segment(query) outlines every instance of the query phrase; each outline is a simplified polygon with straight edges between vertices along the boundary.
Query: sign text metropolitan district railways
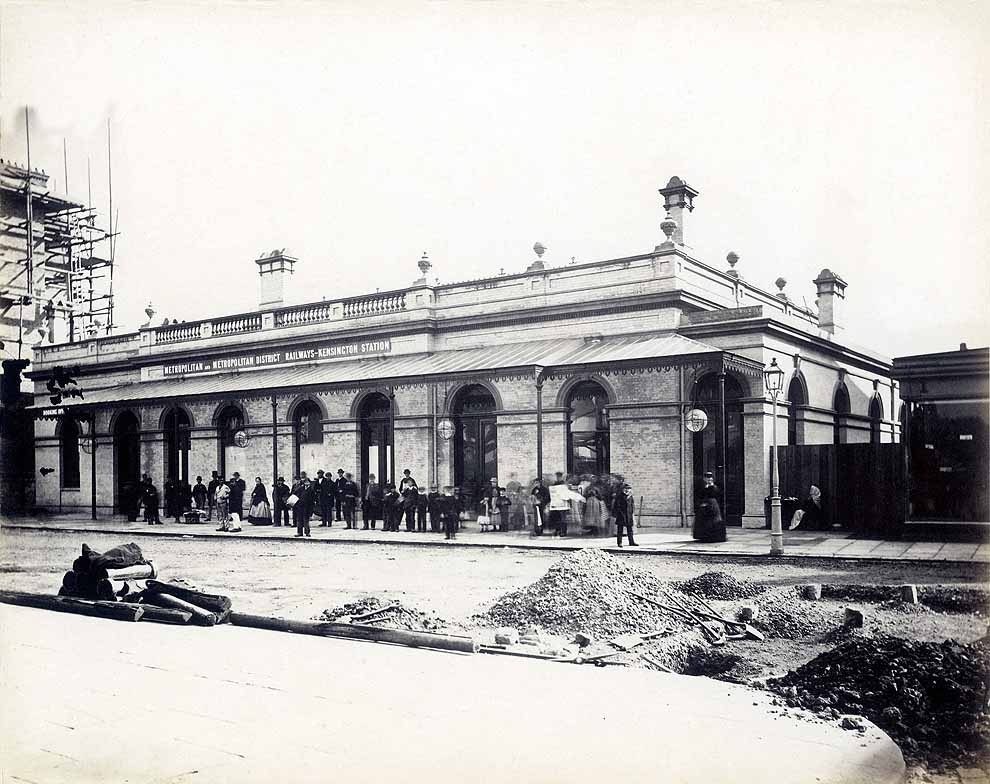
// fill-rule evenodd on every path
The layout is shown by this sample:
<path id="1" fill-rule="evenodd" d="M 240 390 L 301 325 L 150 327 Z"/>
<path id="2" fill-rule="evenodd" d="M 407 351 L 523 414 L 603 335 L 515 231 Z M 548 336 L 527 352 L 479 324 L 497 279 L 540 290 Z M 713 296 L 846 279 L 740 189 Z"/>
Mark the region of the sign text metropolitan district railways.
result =
<path id="1" fill-rule="evenodd" d="M 382 354 L 391 352 L 391 340 L 385 339 L 338 344 L 280 351 L 273 351 L 207 360 L 178 363 L 163 366 L 163 376 L 169 376 L 275 366 L 289 363 L 351 357 L 373 354 Z"/>

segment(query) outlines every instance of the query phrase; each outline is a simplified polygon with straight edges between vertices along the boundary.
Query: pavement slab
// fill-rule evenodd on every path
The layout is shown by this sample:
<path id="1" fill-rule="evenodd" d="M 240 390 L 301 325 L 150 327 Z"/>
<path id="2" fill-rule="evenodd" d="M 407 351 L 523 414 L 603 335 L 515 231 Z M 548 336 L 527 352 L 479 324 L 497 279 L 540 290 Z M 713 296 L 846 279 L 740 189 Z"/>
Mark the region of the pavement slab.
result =
<path id="1" fill-rule="evenodd" d="M 671 553 L 681 555 L 758 558 L 769 557 L 769 530 L 730 528 L 724 543 L 702 543 L 694 541 L 687 529 L 638 529 L 635 534 L 638 546 L 618 548 L 613 538 L 584 536 L 555 537 L 550 535 L 535 537 L 523 532 L 480 532 L 472 522 L 451 541 L 446 541 L 441 534 L 400 531 L 345 529 L 337 525 L 327 528 L 315 524 L 310 538 L 295 538 L 295 528 L 244 525 L 242 531 L 236 534 L 216 532 L 215 523 L 185 524 L 169 521 L 157 527 L 120 518 L 93 520 L 68 515 L 45 518 L 0 518 L 0 528 L 38 530 L 108 533 L 138 536 L 180 536 L 221 539 L 231 538 L 264 540 L 273 539 L 291 541 L 303 546 L 332 543 L 395 544 L 440 547 L 506 547 L 542 551 L 569 551 L 593 546 L 610 552 L 639 553 Z M 812 558 L 861 559 L 865 557 L 886 561 L 905 561 L 930 560 L 990 563 L 990 546 L 977 544 L 888 541 L 856 538 L 846 533 L 787 531 L 784 535 L 785 556 L 793 558 Z"/>
<path id="2" fill-rule="evenodd" d="M 450 654 L 395 646 L 219 626 L 209 629 L 114 621 L 0 605 L 0 686 L 5 696 L 0 712 L 1 780 L 75 784 L 156 784 L 186 782 L 340 782 L 505 780 L 536 783 L 599 781 L 698 783 L 783 780 L 792 784 L 883 784 L 902 781 L 905 765 L 897 746 L 873 724 L 862 735 L 774 704 L 766 693 L 713 680 L 616 667 L 597 668 L 481 655 Z"/>

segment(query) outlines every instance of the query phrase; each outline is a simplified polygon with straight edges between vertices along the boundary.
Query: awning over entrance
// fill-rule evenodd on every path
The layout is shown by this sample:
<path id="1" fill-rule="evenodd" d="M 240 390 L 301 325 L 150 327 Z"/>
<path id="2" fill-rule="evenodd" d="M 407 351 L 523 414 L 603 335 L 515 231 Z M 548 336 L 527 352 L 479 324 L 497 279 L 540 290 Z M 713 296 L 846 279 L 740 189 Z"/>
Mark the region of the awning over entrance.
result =
<path id="1" fill-rule="evenodd" d="M 718 348 L 674 333 L 629 336 L 596 340 L 581 338 L 554 339 L 439 352 L 298 365 L 278 368 L 194 376 L 180 376 L 162 380 L 129 383 L 101 389 L 84 389 L 84 398 L 62 402 L 62 408 L 157 399 L 202 396 L 339 384 L 436 377 L 538 366 L 554 369 L 656 360 L 665 367 L 731 356 L 736 366 L 750 372 L 760 372 L 758 363 L 730 355 Z"/>

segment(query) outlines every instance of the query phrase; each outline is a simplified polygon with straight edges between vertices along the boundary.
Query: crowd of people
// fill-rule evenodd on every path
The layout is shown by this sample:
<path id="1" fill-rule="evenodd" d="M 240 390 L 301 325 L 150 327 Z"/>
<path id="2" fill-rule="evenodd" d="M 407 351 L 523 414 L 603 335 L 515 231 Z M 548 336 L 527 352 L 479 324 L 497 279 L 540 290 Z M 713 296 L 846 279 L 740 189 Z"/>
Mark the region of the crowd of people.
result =
<path id="1" fill-rule="evenodd" d="M 524 486 L 513 472 L 503 487 L 496 477 L 468 489 L 451 486 L 421 486 L 406 468 L 398 484 L 379 482 L 373 473 L 363 488 L 341 467 L 335 475 L 320 469 L 312 479 L 304 470 L 288 484 L 280 475 L 269 492 L 260 476 L 247 497 L 247 482 L 235 471 L 229 480 L 214 471 L 208 484 L 198 475 L 195 484 L 167 479 L 164 486 L 164 516 L 178 521 L 193 515 L 197 521 L 218 521 L 220 531 L 237 532 L 244 517 L 252 524 L 296 528 L 296 537 L 311 537 L 311 521 L 318 520 L 320 528 L 343 522 L 345 529 L 355 529 L 374 530 L 381 521 L 381 530 L 442 533 L 451 540 L 466 520 L 475 520 L 482 531 L 527 531 L 534 536 L 553 534 L 563 537 L 574 534 L 616 537 L 618 546 L 635 546 L 636 506 L 632 489 L 621 475 L 569 475 L 557 471 L 552 482 L 537 477 Z M 726 541 L 726 530 L 712 473 L 705 473 L 698 493 L 693 538 L 706 542 Z M 141 509 L 148 525 L 161 525 L 160 492 L 146 473 L 136 485 L 124 485 L 122 503 L 129 520 L 136 521 Z M 810 507 L 806 520 L 814 518 L 814 506 Z M 245 517 L 245 497 L 249 508 Z"/>

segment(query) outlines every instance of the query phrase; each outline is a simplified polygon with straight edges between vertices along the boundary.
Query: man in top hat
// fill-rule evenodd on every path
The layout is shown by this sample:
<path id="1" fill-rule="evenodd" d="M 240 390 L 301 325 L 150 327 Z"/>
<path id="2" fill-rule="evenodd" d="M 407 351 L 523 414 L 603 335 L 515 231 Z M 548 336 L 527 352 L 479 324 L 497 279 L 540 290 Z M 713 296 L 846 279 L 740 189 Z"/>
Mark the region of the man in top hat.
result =
<path id="1" fill-rule="evenodd" d="M 629 546 L 638 546 L 633 537 L 634 511 L 634 501 L 630 484 L 623 484 L 621 494 L 617 495 L 613 501 L 612 512 L 615 518 L 617 541 L 617 546 L 622 547 L 623 526 L 625 525 Z"/>

